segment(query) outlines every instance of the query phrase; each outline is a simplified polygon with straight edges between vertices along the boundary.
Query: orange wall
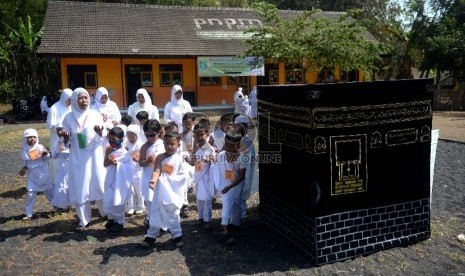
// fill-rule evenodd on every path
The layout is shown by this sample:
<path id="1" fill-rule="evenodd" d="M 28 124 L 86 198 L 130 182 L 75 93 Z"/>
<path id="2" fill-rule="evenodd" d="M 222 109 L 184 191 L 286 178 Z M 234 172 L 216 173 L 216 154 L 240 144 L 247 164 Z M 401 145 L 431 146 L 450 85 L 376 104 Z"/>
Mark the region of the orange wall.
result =
<path id="1" fill-rule="evenodd" d="M 229 104 L 233 104 L 233 96 L 239 85 L 227 85 L 227 77 L 222 77 L 222 84 L 217 86 L 200 86 L 200 77 L 196 77 L 197 68 L 196 62 L 196 58 L 188 59 L 137 59 L 133 58 L 129 59 L 125 58 L 61 58 L 62 88 L 68 87 L 67 70 L 67 65 L 97 65 L 97 87 L 105 86 L 109 92 L 111 100 L 115 101 L 120 108 L 127 108 L 131 103 L 127 103 L 126 79 L 125 72 L 125 65 L 134 64 L 142 64 L 152 65 L 152 80 L 153 86 L 149 87 L 144 87 L 148 92 L 152 92 L 153 96 L 152 101 L 158 107 L 164 107 L 166 103 L 170 100 L 171 87 L 160 87 L 159 64 L 182 64 L 183 72 L 183 88 L 184 92 L 195 91 L 196 95 L 197 105 L 209 105 L 207 104 L 219 105 L 223 103 Z M 317 79 L 317 71 L 306 72 L 306 83 L 315 83 Z M 285 83 L 285 64 L 279 64 L 279 83 Z M 256 77 L 250 77 L 250 90 L 257 82 Z M 363 74 L 360 70 L 359 80 L 363 80 Z M 94 92 L 97 89 L 86 89 L 90 92 Z M 339 69 L 335 72 L 339 76 Z"/>

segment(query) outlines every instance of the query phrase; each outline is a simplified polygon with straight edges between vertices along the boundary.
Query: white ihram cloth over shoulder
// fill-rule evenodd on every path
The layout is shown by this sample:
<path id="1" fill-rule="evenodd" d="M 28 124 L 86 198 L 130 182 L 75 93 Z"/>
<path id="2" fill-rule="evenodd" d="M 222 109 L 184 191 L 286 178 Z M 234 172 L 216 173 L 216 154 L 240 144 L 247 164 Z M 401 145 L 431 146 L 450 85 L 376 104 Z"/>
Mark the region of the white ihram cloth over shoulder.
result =
<path id="1" fill-rule="evenodd" d="M 148 93 L 145 89 L 141 88 L 137 90 L 136 95 L 136 100 L 139 94 L 143 95 L 145 100 L 144 104 L 140 104 L 137 100 L 132 104 L 128 107 L 128 113 L 132 118 L 132 123 L 140 124 L 139 120 L 135 117 L 139 111 L 146 111 L 148 114 L 148 119 L 155 119 L 159 121 L 159 112 L 158 108 L 154 105 L 153 106 L 152 101 Z"/>
<path id="2" fill-rule="evenodd" d="M 187 174 L 181 165 L 184 161 L 182 155 L 178 153 L 175 153 L 162 161 L 162 170 L 158 180 L 154 188 L 154 195 L 151 207 L 149 221 L 151 226 L 158 228 L 167 228 L 169 229 L 174 228 L 179 225 L 179 213 L 184 201 L 184 190 L 186 189 L 187 181 Z M 170 164 L 173 168 L 171 175 L 163 171 L 164 164 Z"/>
<path id="3" fill-rule="evenodd" d="M 239 170 L 246 168 L 246 163 L 242 162 L 242 159 L 238 157 L 236 161 L 228 162 L 226 156 L 226 151 L 221 151 L 217 156 L 216 160 L 213 167 L 213 174 L 215 187 L 219 194 L 224 188 L 232 183 L 232 180 L 226 179 L 226 171 L 234 171 L 234 178 L 237 178 Z M 228 191 L 228 193 L 222 195 L 222 197 L 229 196 L 239 199 L 242 191 L 242 187 L 244 182 L 244 180 L 237 185 Z"/>
<path id="4" fill-rule="evenodd" d="M 103 118 L 98 112 L 89 108 L 81 110 L 77 102 L 78 95 L 84 93 L 89 96 L 88 92 L 83 88 L 78 88 L 73 91 L 71 102 L 72 104 L 72 111 L 66 115 L 63 121 L 63 130 L 70 133 L 70 149 L 69 172 L 68 176 L 70 201 L 76 204 L 82 204 L 88 201 L 103 199 L 104 193 L 104 184 L 106 169 L 103 164 L 104 158 L 104 153 L 101 147 L 101 138 L 94 130 L 94 126 L 98 126 L 103 127 Z M 78 133 L 83 133 L 86 137 L 86 148 L 80 148 L 78 142 Z M 106 136 L 106 131 L 104 128 L 101 135 Z"/>
<path id="5" fill-rule="evenodd" d="M 165 124 L 169 122 L 173 121 L 177 124 L 179 133 L 183 133 L 182 117 L 188 112 L 193 112 L 192 108 L 188 100 L 184 100 L 182 96 L 179 100 L 176 99 L 175 94 L 178 91 L 182 91 L 182 87 L 178 85 L 174 85 L 171 90 L 171 100 L 165 105 L 164 112 L 164 118 Z"/>
<path id="6" fill-rule="evenodd" d="M 196 187 L 196 196 L 198 200 L 211 200 L 215 195 L 215 186 L 213 180 L 213 176 L 212 163 L 205 161 L 210 159 L 210 157 L 216 155 L 215 150 L 207 141 L 202 147 L 198 149 L 195 155 L 196 161 L 195 169 L 194 174 L 194 180 Z"/>
<path id="7" fill-rule="evenodd" d="M 116 121 L 115 122 L 119 123 L 121 119 L 121 114 L 119 109 L 116 103 L 110 100 L 109 94 L 106 88 L 105 87 L 101 87 L 97 89 L 96 94 L 96 100 L 92 107 L 94 109 L 100 113 L 102 114 L 106 114 L 107 116 L 107 121 L 112 122 Z M 101 99 L 103 95 L 106 95 L 108 98 L 107 102 L 104 104 L 101 103 Z"/>
<path id="8" fill-rule="evenodd" d="M 50 178 L 49 169 L 47 164 L 49 157 L 42 157 L 42 152 L 46 150 L 44 146 L 39 143 L 38 132 L 34 129 L 25 129 L 22 140 L 22 149 L 20 155 L 25 165 L 28 169 L 27 184 L 27 191 L 46 191 L 52 188 L 52 183 Z M 37 137 L 36 143 L 31 146 L 27 142 L 27 137 L 31 136 Z M 33 151 L 37 150 L 40 156 L 38 159 L 32 160 L 29 152 Z"/>
<path id="9" fill-rule="evenodd" d="M 108 155 L 116 160 L 116 165 L 110 165 L 106 167 L 107 170 L 105 180 L 105 194 L 107 194 L 107 190 L 113 193 L 107 197 L 106 195 L 104 200 L 109 199 L 113 202 L 109 202 L 111 205 L 116 206 L 121 205 L 126 203 L 132 193 L 131 189 L 132 177 L 132 160 L 130 155 L 126 148 L 122 147 L 115 150 Z"/>
<path id="10" fill-rule="evenodd" d="M 154 166 L 146 166 L 142 168 L 141 185 L 141 187 L 142 195 L 146 201 L 152 202 L 153 196 L 153 190 L 149 188 L 149 183 L 151 179 L 154 168 Z M 160 154 L 165 152 L 164 144 L 162 139 L 157 139 L 154 144 L 153 144 L 147 148 L 146 155 L 147 159 L 150 155 L 154 155 L 156 156 Z"/>

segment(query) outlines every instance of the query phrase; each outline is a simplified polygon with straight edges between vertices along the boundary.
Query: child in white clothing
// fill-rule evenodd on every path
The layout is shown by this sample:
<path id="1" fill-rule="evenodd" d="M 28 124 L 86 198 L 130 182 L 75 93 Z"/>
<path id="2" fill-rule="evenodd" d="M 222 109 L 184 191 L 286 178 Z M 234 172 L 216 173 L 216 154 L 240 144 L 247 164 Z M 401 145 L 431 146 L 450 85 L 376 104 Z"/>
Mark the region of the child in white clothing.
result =
<path id="1" fill-rule="evenodd" d="M 141 214 L 145 208 L 142 194 L 141 190 L 141 186 L 142 168 L 138 165 L 140 151 L 142 144 L 143 144 L 139 138 L 140 134 L 140 130 L 139 126 L 135 124 L 130 124 L 127 128 L 125 144 L 125 147 L 131 156 L 133 173 L 132 178 L 132 194 L 128 202 L 128 209 L 127 214 L 130 215 L 137 214 Z"/>
<path id="2" fill-rule="evenodd" d="M 43 145 L 39 144 L 38 134 L 35 129 L 26 129 L 23 134 L 22 143 L 21 159 L 24 161 L 24 165 L 19 172 L 20 177 L 28 174 L 27 178 L 27 199 L 25 209 L 25 217 L 22 219 L 32 219 L 34 206 L 36 198 L 38 192 L 43 192 L 48 200 L 52 201 L 54 189 L 49 172 L 48 161 L 50 154 L 46 148 Z"/>
<path id="3" fill-rule="evenodd" d="M 104 165 L 107 169 L 105 180 L 105 185 L 103 205 L 104 212 L 107 214 L 108 220 L 107 224 L 105 226 L 110 234 L 115 234 L 122 231 L 125 220 L 125 210 L 128 200 L 131 195 L 132 171 L 132 161 L 131 156 L 126 149 L 122 146 L 124 139 L 124 131 L 119 127 L 114 127 L 108 132 L 109 144 L 105 152 Z"/>
<path id="4" fill-rule="evenodd" d="M 164 135 L 164 141 L 165 153 L 159 154 L 156 159 L 155 166 L 150 182 L 150 188 L 154 190 L 154 195 L 150 211 L 150 225 L 145 238 L 141 245 L 145 247 L 150 247 L 154 245 L 157 237 L 161 229 L 166 228 L 170 231 L 172 241 L 178 248 L 186 245 L 182 240 L 182 231 L 180 221 L 180 211 L 183 204 L 183 193 L 186 185 L 187 173 L 184 169 L 186 167 L 181 165 L 184 161 L 182 155 L 177 152 L 180 141 L 180 134 L 173 132 L 169 132 Z"/>
<path id="5" fill-rule="evenodd" d="M 215 158 L 215 149 L 207 142 L 210 129 L 210 123 L 199 122 L 194 128 L 194 141 L 198 149 L 194 156 L 194 180 L 196 191 L 196 201 L 198 213 L 198 218 L 200 223 L 204 223 L 207 230 L 211 229 L 212 209 L 212 201 L 216 193 L 213 180 L 210 176 L 210 166 Z"/>
<path id="6" fill-rule="evenodd" d="M 154 168 L 156 156 L 166 151 L 162 140 L 158 136 L 161 130 L 161 126 L 158 120 L 154 119 L 146 121 L 143 127 L 145 137 L 147 138 L 147 141 L 141 146 L 139 160 L 139 164 L 142 168 L 141 185 L 141 189 L 145 204 L 146 208 L 147 215 L 146 219 L 144 223 L 147 227 L 149 224 L 149 212 L 151 205 L 153 197 L 153 190 L 149 188 L 149 182 L 152 177 L 152 175 Z"/>
<path id="7" fill-rule="evenodd" d="M 240 200 L 244 182 L 246 165 L 240 157 L 239 159 L 239 151 L 242 135 L 234 129 L 226 132 L 224 150 L 218 154 L 214 165 L 213 172 L 214 181 L 216 189 L 222 193 L 222 215 L 221 224 L 223 231 L 223 242 L 228 245 L 234 242 L 234 239 L 228 230 L 228 225 L 240 226 L 241 220 L 241 204 Z"/>
<path id="8" fill-rule="evenodd" d="M 214 147 L 216 152 L 218 153 L 219 152 L 223 149 L 225 137 L 226 132 L 232 128 L 233 126 L 233 113 L 224 113 L 220 118 L 220 127 L 212 132 L 209 136 L 209 143 Z"/>

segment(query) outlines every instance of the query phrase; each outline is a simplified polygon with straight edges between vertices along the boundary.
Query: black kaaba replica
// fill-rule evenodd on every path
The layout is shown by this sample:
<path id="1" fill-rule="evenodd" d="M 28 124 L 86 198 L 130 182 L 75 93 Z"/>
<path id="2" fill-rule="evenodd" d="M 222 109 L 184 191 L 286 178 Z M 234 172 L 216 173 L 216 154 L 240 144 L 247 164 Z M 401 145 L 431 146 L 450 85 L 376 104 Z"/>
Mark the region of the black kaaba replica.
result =
<path id="1" fill-rule="evenodd" d="M 274 235 L 289 242 L 310 259 L 315 266 L 330 263 L 394 247 L 407 245 L 430 237 L 430 166 L 433 84 L 433 79 L 303 85 L 258 86 L 260 198 L 260 213 L 263 220 Z"/>

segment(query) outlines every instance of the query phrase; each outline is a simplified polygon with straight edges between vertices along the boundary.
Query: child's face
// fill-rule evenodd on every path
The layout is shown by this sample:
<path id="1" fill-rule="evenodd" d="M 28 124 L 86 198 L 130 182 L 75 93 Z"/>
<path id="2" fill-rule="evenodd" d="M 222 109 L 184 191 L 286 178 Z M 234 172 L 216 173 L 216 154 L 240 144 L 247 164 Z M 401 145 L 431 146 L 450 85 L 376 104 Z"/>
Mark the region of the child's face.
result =
<path id="1" fill-rule="evenodd" d="M 239 153 L 240 143 L 234 143 L 227 140 L 225 140 L 225 151 L 229 153 Z"/>
<path id="2" fill-rule="evenodd" d="M 139 120 L 140 125 L 142 125 L 143 126 L 148 119 L 143 119 Z"/>
<path id="3" fill-rule="evenodd" d="M 155 143 L 158 138 L 158 135 L 159 133 L 152 130 L 149 130 L 144 133 L 147 139 L 147 141 L 150 145 L 151 144 Z"/>
<path id="4" fill-rule="evenodd" d="M 185 119 L 187 120 L 183 120 L 182 122 L 184 130 L 184 132 L 191 131 L 194 125 L 194 121 L 191 119 Z"/>
<path id="5" fill-rule="evenodd" d="M 29 136 L 28 138 L 27 136 L 27 144 L 30 146 L 36 145 L 35 144 L 37 140 L 37 137 L 33 136 Z"/>
<path id="6" fill-rule="evenodd" d="M 225 122 L 221 122 L 221 129 L 225 132 L 230 131 L 228 130 L 232 129 L 233 125 L 233 123 L 229 121 L 223 121 Z"/>
<path id="7" fill-rule="evenodd" d="M 194 142 L 200 147 L 204 145 L 208 140 L 208 134 L 205 129 L 198 129 L 194 131 Z"/>
<path id="8" fill-rule="evenodd" d="M 180 140 L 175 137 L 165 137 L 164 140 L 164 145 L 166 153 L 171 154 L 177 153 L 176 152 L 179 147 Z"/>
<path id="9" fill-rule="evenodd" d="M 109 134 L 108 136 L 109 138 L 109 144 L 113 149 L 117 149 L 121 148 L 122 142 L 123 139 L 118 137 L 114 135 Z"/>
<path id="10" fill-rule="evenodd" d="M 127 138 L 130 143 L 133 144 L 137 142 L 137 135 L 135 133 L 131 132 L 127 132 Z"/>

